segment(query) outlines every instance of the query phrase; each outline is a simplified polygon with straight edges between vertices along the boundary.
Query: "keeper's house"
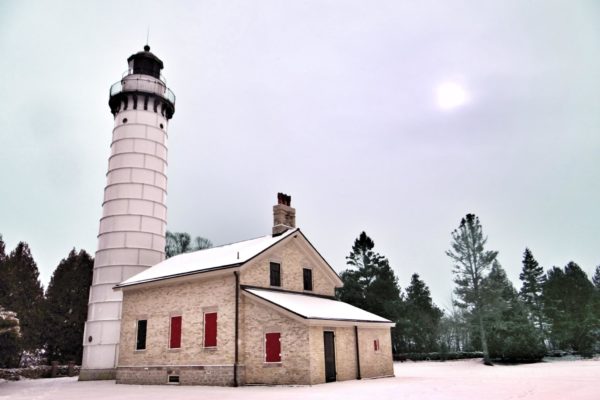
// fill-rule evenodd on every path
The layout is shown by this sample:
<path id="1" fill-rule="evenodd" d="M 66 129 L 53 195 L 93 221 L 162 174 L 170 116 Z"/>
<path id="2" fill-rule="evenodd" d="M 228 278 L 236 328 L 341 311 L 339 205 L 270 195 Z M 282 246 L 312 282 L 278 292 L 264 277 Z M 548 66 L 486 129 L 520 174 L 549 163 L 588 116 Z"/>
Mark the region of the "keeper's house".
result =
<path id="1" fill-rule="evenodd" d="M 334 299 L 335 288 L 343 286 L 340 278 L 299 229 L 295 228 L 295 211 L 290 205 L 290 197 L 279 193 L 278 205 L 274 206 L 274 226 L 272 235 L 172 257 L 119 284 L 116 288 L 123 291 L 123 306 L 116 382 L 135 384 L 164 384 L 168 383 L 233 386 L 247 384 L 317 384 L 331 381 L 392 376 L 393 370 L 390 328 L 394 325 L 391 321 Z"/>

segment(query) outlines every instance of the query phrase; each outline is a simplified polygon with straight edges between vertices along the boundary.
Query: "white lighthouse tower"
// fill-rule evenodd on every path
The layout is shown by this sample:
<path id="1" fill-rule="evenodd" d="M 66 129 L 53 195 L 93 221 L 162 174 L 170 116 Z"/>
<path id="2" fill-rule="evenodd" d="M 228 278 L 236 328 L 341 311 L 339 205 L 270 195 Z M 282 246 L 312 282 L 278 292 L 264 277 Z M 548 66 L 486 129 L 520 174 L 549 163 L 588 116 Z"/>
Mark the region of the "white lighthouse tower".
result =
<path id="1" fill-rule="evenodd" d="M 150 47 L 146 45 L 142 51 L 128 57 L 129 67 L 121 79 L 111 87 L 109 105 L 114 118 L 114 125 L 103 205 L 89 301 L 87 322 L 85 326 L 83 359 L 80 380 L 113 379 L 118 356 L 122 298 L 121 292 L 112 290 L 115 285 L 163 260 L 164 254 L 167 210 L 166 206 L 167 126 L 174 113 L 175 97 L 160 72 L 163 68 L 163 62 L 150 51 Z"/>

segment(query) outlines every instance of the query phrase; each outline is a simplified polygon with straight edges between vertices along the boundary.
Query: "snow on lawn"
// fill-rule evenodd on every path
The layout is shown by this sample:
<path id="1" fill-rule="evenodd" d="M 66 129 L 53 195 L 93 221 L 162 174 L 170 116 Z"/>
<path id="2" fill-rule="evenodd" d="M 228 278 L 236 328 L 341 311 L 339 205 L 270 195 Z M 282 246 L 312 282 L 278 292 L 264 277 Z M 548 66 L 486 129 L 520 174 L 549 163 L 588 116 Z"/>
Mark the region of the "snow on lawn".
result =
<path id="1" fill-rule="evenodd" d="M 523 399 L 543 399 L 600 400 L 600 360 L 591 360 L 567 361 L 511 366 L 486 367 L 476 360 L 469 360 L 446 362 L 417 362 L 395 363 L 396 377 L 370 380 L 339 382 L 314 386 L 288 387 L 265 387 L 253 386 L 234 388 L 191 386 L 155 386 L 117 385 L 112 381 L 78 382 L 76 378 L 65 378 L 30 380 L 0 383 L 0 399 L 21 400 L 47 399 L 74 400 L 154 400 L 174 399 L 178 400 L 227 399 L 266 400 L 299 400 L 364 399 L 373 400 L 396 399 L 443 400 L 447 399 L 470 400 Z"/>

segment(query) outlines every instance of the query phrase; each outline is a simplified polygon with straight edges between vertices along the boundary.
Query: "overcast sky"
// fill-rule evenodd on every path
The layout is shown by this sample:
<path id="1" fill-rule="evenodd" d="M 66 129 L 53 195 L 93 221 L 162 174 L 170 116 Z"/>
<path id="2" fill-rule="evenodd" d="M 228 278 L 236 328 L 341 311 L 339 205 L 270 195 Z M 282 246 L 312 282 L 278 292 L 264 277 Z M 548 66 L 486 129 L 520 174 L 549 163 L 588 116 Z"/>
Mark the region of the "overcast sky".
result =
<path id="1" fill-rule="evenodd" d="M 453 287 L 450 261 L 444 253 L 449 247 L 450 234 L 467 212 L 478 214 L 488 238 L 488 249 L 499 250 L 499 259 L 518 288 L 522 254 L 527 245 L 545 268 L 575 260 L 589 275 L 600 262 L 600 4 L 596 1 L 275 1 L 0 1 L 0 230 L 10 250 L 21 240 L 29 242 L 45 286 L 58 262 L 74 247 L 94 253 L 113 121 L 107 102 L 109 86 L 120 79 L 128 56 L 142 49 L 149 26 L 151 50 L 164 61 L 167 84 L 177 94 L 176 112 L 169 126 L 168 229 L 207 237 L 217 245 L 269 234 L 277 191 L 291 194 L 299 226 L 335 269 L 342 271 L 354 240 L 363 229 L 374 239 L 377 251 L 388 257 L 404 290 L 415 271 L 429 284 L 436 304 L 448 308 Z"/>

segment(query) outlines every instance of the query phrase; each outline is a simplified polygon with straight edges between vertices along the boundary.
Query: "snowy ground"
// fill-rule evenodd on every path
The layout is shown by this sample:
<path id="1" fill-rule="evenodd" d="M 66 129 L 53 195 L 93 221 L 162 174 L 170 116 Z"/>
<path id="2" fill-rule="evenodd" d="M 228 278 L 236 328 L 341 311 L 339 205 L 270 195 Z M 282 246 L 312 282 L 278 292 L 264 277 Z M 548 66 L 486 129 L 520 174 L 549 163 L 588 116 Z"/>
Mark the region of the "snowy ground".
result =
<path id="1" fill-rule="evenodd" d="M 486 367 L 476 360 L 444 362 L 395 363 L 396 378 L 339 382 L 309 387 L 249 387 L 231 388 L 188 386 L 149 386 L 117 385 L 112 381 L 90 382 L 78 382 L 76 378 L 42 379 L 0 383 L 0 400 L 22 400 L 54 399 L 67 400 L 104 400 L 108 399 L 143 400 L 164 399 L 187 400 L 215 399 L 224 400 L 232 399 L 263 400 L 306 400 L 357 399 L 380 400 L 388 399 L 417 400 L 439 400 L 454 399 L 461 400 L 540 399 L 600 400 L 600 359 L 594 360 L 565 361 L 513 366 L 502 366 Z"/>

